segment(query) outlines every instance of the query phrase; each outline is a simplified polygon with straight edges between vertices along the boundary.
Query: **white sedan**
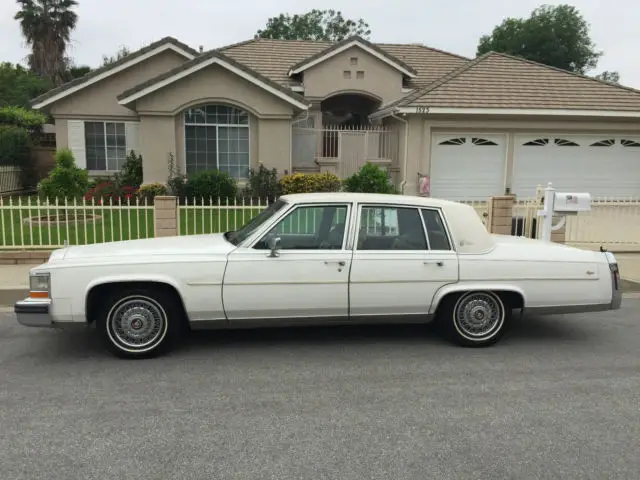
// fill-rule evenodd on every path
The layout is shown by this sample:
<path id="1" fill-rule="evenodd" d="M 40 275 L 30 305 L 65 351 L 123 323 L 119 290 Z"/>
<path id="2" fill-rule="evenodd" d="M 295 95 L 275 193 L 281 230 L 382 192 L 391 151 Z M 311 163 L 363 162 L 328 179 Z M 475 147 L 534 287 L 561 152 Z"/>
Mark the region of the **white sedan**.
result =
<path id="1" fill-rule="evenodd" d="M 166 352 L 186 329 L 382 322 L 428 322 L 435 319 L 452 340 L 467 346 L 487 346 L 495 343 L 506 331 L 513 309 L 543 313 L 568 313 L 620 309 L 621 297 L 617 263 L 612 253 L 588 251 L 536 240 L 489 234 L 473 208 L 461 203 L 409 196 L 340 193 L 284 195 L 238 230 L 219 234 L 169 237 L 68 247 L 54 251 L 47 263 L 30 270 L 30 297 L 14 305 L 19 324 L 38 327 L 95 325 L 108 348 L 119 357 L 144 357 Z"/>

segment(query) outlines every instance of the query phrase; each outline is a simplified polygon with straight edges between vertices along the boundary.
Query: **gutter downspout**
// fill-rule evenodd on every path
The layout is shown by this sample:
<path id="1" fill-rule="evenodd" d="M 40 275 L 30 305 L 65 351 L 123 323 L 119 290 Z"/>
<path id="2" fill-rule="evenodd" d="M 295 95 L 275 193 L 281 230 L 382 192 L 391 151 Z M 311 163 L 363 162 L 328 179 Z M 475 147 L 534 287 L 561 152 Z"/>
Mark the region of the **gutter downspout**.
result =
<path id="1" fill-rule="evenodd" d="M 408 154 L 408 138 L 409 128 L 408 121 L 399 117 L 398 118 L 394 112 L 390 116 L 393 118 L 402 122 L 405 124 L 404 152 L 403 153 L 404 158 L 403 161 L 404 166 L 403 169 L 403 179 L 401 183 L 401 192 L 404 196 L 404 189 L 406 185 L 407 181 L 407 176 Z"/>

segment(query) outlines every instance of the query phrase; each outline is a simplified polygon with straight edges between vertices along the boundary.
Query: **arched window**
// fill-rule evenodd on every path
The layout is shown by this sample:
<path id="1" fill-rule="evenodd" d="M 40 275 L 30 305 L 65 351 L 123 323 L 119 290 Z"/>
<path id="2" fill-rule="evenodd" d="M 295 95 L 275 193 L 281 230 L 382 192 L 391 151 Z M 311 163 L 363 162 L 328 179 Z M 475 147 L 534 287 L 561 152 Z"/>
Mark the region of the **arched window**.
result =
<path id="1" fill-rule="evenodd" d="M 238 179 L 247 177 L 250 164 L 249 121 L 247 112 L 236 107 L 219 104 L 208 104 L 187 109 L 184 113 L 186 173 L 190 174 L 206 170 L 218 170 L 226 172 L 232 177 Z"/>

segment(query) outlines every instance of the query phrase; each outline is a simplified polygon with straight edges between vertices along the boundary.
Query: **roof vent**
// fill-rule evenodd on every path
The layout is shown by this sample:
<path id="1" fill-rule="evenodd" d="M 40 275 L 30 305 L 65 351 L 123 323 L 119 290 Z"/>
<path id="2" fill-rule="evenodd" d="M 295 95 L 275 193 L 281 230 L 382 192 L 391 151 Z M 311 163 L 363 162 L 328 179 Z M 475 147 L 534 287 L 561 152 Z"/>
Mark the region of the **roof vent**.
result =
<path id="1" fill-rule="evenodd" d="M 199 52 L 202 53 L 203 53 L 204 49 L 203 45 L 199 45 Z"/>

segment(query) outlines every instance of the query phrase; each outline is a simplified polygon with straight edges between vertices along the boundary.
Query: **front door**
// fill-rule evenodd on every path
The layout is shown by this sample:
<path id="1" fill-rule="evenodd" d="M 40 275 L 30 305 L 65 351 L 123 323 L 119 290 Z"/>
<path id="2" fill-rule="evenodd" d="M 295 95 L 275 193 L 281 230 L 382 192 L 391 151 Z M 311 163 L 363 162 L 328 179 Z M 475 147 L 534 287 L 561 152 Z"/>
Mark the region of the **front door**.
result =
<path id="1" fill-rule="evenodd" d="M 277 223 L 267 234 L 250 248 L 238 248 L 229 255 L 223 286 L 223 300 L 226 316 L 231 321 L 258 319 L 299 319 L 303 321 L 321 317 L 328 319 L 348 317 L 348 282 L 352 251 L 346 250 L 345 241 L 350 209 L 350 204 L 299 205 Z M 280 238 L 280 247 L 275 257 L 271 256 L 268 239 L 274 236 Z"/>
<path id="2" fill-rule="evenodd" d="M 356 240 L 350 279 L 350 316 L 403 316 L 408 315 L 427 316 L 434 294 L 444 285 L 458 281 L 458 261 L 456 252 L 452 250 L 451 243 L 438 210 L 396 206 L 366 205 L 360 206 L 358 236 Z"/>

